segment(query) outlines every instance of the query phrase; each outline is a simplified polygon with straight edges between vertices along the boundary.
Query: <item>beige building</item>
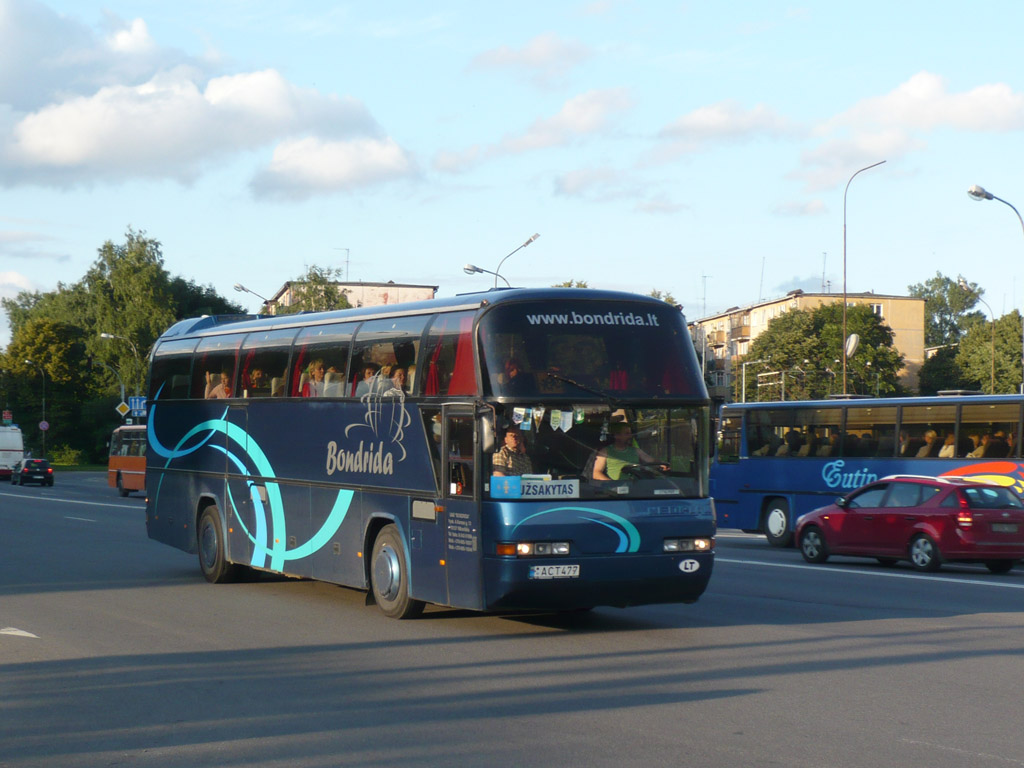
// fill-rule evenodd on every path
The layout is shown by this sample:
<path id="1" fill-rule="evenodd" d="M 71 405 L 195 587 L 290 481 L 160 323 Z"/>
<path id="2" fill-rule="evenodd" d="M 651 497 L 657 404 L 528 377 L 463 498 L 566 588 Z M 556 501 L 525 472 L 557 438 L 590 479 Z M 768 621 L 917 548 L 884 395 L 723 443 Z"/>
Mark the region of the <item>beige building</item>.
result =
<path id="1" fill-rule="evenodd" d="M 407 284 L 399 284 L 389 281 L 385 283 L 354 282 L 350 283 L 342 282 L 334 283 L 343 291 L 351 307 L 374 306 L 435 299 L 438 286 Z M 278 306 L 289 306 L 297 300 L 302 283 L 289 281 L 284 284 L 270 299 L 265 305 L 270 314 L 275 314 Z"/>
<path id="2" fill-rule="evenodd" d="M 751 342 L 767 329 L 772 320 L 785 312 L 793 310 L 810 310 L 826 304 L 842 302 L 842 294 L 828 293 L 807 293 L 795 289 L 783 297 L 744 307 L 733 307 L 721 313 L 691 322 L 689 326 L 695 340 L 698 356 L 703 359 L 710 383 L 709 392 L 717 399 L 731 400 L 733 376 L 740 376 L 739 360 L 734 371 L 732 360 L 746 355 Z M 908 390 L 917 391 L 920 368 L 925 359 L 924 338 L 924 299 L 904 296 L 881 295 L 873 293 L 847 293 L 848 306 L 867 305 L 894 332 L 894 348 L 904 356 L 904 367 L 900 374 L 900 381 Z"/>

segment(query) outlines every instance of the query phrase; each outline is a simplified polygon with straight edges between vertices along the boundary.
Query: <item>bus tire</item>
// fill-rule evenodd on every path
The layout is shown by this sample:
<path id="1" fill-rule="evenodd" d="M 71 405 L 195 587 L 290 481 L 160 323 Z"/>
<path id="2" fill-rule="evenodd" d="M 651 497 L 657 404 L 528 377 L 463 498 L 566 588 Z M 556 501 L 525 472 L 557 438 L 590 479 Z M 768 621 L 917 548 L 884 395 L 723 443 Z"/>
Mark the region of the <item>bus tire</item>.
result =
<path id="1" fill-rule="evenodd" d="M 807 563 L 820 564 L 825 563 L 829 557 L 828 548 L 821 529 L 813 525 L 809 525 L 801 531 L 799 546 L 802 556 Z"/>
<path id="2" fill-rule="evenodd" d="M 209 505 L 202 511 L 197 529 L 197 548 L 200 567 L 206 580 L 211 583 L 227 583 L 235 580 L 239 570 L 237 566 L 228 562 L 226 558 L 224 541 L 218 508 L 214 505 Z"/>
<path id="3" fill-rule="evenodd" d="M 919 534 L 911 540 L 908 550 L 911 566 L 916 570 L 926 572 L 933 572 L 939 569 L 942 559 L 939 549 L 935 542 L 927 534 Z"/>
<path id="4" fill-rule="evenodd" d="M 785 499 L 774 498 L 767 504 L 764 516 L 763 529 L 769 544 L 776 547 L 786 547 L 791 546 L 793 539 L 793 533 L 790 527 L 790 512 L 788 503 Z"/>
<path id="5" fill-rule="evenodd" d="M 124 488 L 122 476 L 120 472 L 118 472 L 116 480 L 116 485 L 118 492 L 121 497 L 126 497 L 129 495 L 129 491 Z"/>
<path id="6" fill-rule="evenodd" d="M 411 599 L 408 590 L 408 568 L 403 545 L 396 526 L 390 523 L 380 530 L 374 542 L 370 564 L 371 593 L 377 605 L 384 614 L 390 618 L 403 619 L 413 618 L 422 613 L 424 606 L 422 601 Z"/>

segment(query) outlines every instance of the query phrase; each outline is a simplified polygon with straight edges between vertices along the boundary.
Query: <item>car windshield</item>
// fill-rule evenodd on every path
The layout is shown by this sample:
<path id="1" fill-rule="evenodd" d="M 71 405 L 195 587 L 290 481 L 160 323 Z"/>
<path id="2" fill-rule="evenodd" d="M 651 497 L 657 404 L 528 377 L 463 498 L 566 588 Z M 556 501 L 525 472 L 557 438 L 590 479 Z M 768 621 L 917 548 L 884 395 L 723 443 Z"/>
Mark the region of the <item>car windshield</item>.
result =
<path id="1" fill-rule="evenodd" d="M 706 495 L 708 409 L 702 406 L 671 408 L 620 408 L 590 403 L 569 405 L 563 402 L 525 407 L 509 405 L 499 407 L 495 451 L 491 457 L 490 497 L 527 500 L 542 496 L 566 498 L 635 498 L 700 497 Z"/>
<path id="2" fill-rule="evenodd" d="M 962 490 L 972 509 L 1019 509 L 1024 508 L 1024 501 L 1007 487 L 985 487 L 966 487 Z"/>

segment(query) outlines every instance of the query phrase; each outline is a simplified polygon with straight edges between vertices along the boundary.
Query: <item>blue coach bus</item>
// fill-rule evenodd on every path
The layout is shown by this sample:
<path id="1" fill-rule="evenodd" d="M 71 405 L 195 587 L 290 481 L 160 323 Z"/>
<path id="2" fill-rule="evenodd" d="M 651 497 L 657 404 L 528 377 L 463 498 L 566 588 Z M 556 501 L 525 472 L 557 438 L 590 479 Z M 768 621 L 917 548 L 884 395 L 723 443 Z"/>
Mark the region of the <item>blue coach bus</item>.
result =
<path id="1" fill-rule="evenodd" d="M 181 321 L 159 337 L 150 360 L 147 529 L 149 537 L 197 555 L 202 572 L 211 583 L 231 580 L 246 568 L 321 580 L 368 590 L 385 615 L 401 618 L 417 615 L 426 603 L 483 611 L 552 610 L 694 601 L 704 592 L 713 567 L 714 512 L 708 489 L 709 402 L 683 316 L 676 308 L 646 297 L 601 291 L 505 289 L 429 302 L 273 317 L 205 318 Z M 521 444 L 517 473 L 494 474 L 491 460 L 504 443 Z M 631 433 L 625 452 L 638 460 L 612 463 L 612 437 Z"/>
<path id="2" fill-rule="evenodd" d="M 711 488 L 716 504 L 719 527 L 762 533 L 773 546 L 790 546 L 796 518 L 864 484 L 892 474 L 973 476 L 1024 491 L 1024 469 L 1019 448 L 1024 398 L 1014 395 L 988 396 L 962 393 L 933 397 L 743 403 L 728 404 L 721 409 L 718 446 L 711 470 Z"/>

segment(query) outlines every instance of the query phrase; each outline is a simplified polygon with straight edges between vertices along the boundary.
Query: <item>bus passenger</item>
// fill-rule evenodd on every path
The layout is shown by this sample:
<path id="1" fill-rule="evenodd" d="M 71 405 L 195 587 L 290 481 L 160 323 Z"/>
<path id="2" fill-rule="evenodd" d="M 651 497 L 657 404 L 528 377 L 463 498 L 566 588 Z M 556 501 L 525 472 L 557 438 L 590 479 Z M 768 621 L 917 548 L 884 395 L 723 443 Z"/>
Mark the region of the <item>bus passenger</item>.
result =
<path id="1" fill-rule="evenodd" d="M 506 431 L 502 448 L 494 454 L 492 461 L 492 472 L 494 476 L 518 476 L 532 473 L 532 462 L 526 452 L 522 433 L 518 425 L 511 425 Z"/>
<path id="2" fill-rule="evenodd" d="M 209 399 L 226 398 L 231 398 L 231 392 L 230 384 L 231 374 L 226 367 L 216 378 L 210 371 L 206 371 L 206 377 L 205 398 Z"/>
<path id="3" fill-rule="evenodd" d="M 363 378 L 358 383 L 355 390 L 355 396 L 360 397 L 364 395 L 373 393 L 379 389 L 379 383 L 375 380 L 377 376 L 377 367 L 373 364 L 368 364 L 363 367 Z"/>
<path id="4" fill-rule="evenodd" d="M 309 366 L 306 380 L 302 387 L 301 396 L 306 397 L 316 397 L 324 395 L 324 386 L 325 368 L 323 360 L 319 358 L 312 361 Z"/>

